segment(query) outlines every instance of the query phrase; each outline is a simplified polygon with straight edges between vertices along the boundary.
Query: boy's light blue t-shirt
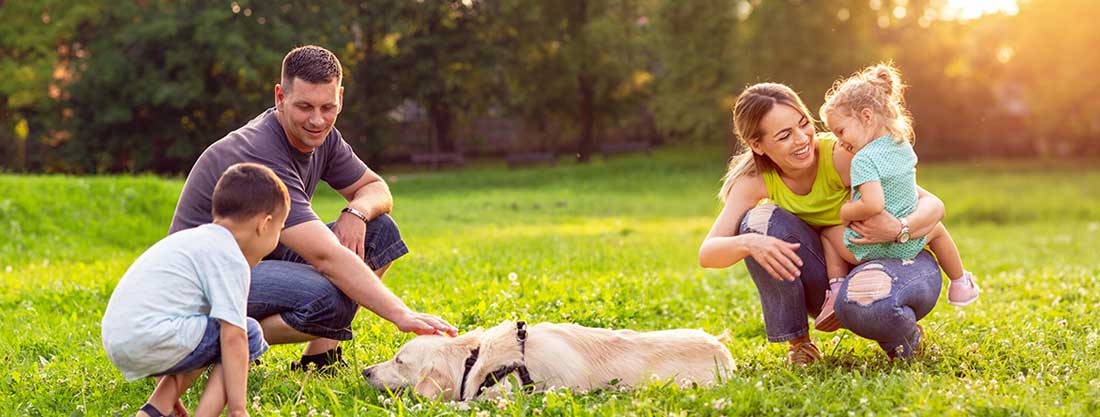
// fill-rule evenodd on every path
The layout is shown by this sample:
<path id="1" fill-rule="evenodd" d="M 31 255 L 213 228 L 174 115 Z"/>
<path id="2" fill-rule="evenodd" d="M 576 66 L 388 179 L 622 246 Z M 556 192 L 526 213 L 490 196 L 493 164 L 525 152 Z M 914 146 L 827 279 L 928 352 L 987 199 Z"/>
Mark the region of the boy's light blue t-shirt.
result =
<path id="1" fill-rule="evenodd" d="M 916 170 L 917 156 L 909 142 L 896 140 L 892 135 L 885 135 L 874 140 L 854 155 L 851 164 L 851 181 L 853 200 L 858 200 L 862 196 L 857 187 L 868 182 L 880 182 L 883 190 L 885 202 L 885 211 L 898 218 L 903 217 L 913 212 L 917 206 L 918 196 L 916 185 Z M 891 242 L 857 245 L 849 241 L 862 236 L 850 228 L 845 228 L 845 245 L 859 261 L 878 259 L 912 259 L 925 247 L 925 238 L 915 238 L 905 243 Z"/>
<path id="2" fill-rule="evenodd" d="M 101 333 L 103 346 L 109 358 L 122 372 L 126 379 L 131 381 L 168 370 L 190 354 L 201 341 L 209 318 L 218 319 L 246 330 L 246 307 L 250 276 L 250 268 L 236 240 L 227 228 L 214 224 L 206 224 L 170 235 L 151 247 L 135 260 L 116 286 L 104 314 Z"/>

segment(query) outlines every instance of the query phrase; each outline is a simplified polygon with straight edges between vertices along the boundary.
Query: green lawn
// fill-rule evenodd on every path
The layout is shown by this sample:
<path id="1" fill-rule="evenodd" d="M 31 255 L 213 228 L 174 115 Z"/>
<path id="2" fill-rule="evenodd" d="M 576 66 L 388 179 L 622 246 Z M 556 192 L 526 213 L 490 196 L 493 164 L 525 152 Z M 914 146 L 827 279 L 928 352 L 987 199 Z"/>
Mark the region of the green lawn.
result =
<path id="1" fill-rule="evenodd" d="M 1100 163 L 1024 162 L 926 164 L 919 169 L 920 184 L 940 196 L 949 208 L 946 223 L 985 290 L 979 303 L 960 310 L 942 302 L 924 322 L 932 345 L 927 355 L 911 361 L 889 362 L 875 345 L 844 330 L 834 334 L 814 333 L 828 360 L 800 370 L 784 365 L 785 346 L 766 343 L 755 289 L 741 264 L 726 270 L 703 270 L 697 265 L 696 251 L 720 206 L 714 196 L 724 169 L 721 149 L 682 149 L 657 151 L 653 157 L 624 157 L 595 163 L 510 171 L 494 164 L 456 173 L 385 173 L 395 195 L 395 216 L 413 252 L 392 267 L 385 281 L 414 308 L 440 314 L 464 331 L 508 319 L 571 322 L 592 326 L 651 330 L 681 327 L 733 332 L 729 346 L 740 368 L 733 378 L 714 388 L 682 390 L 658 383 L 631 392 L 553 393 L 517 397 L 502 403 L 478 402 L 467 408 L 388 395 L 364 385 L 358 373 L 365 366 L 388 358 L 409 337 L 366 311 L 355 322 L 356 341 L 344 347 L 351 366 L 330 377 L 291 372 L 287 364 L 300 353 L 300 346 L 275 346 L 249 375 L 252 415 L 701 415 L 1097 415 L 1100 411 L 1100 323 L 1094 311 L 1100 308 Z M 65 416 L 133 415 L 153 387 L 151 380 L 127 383 L 107 360 L 99 342 L 99 320 L 115 283 L 136 256 L 165 234 L 182 181 L 152 177 L 44 177 L 0 176 L 0 358 L 0 415 Z M 323 218 L 332 219 L 343 203 L 327 188 L 313 203 Z M 198 395 L 190 392 L 184 401 L 193 408 Z"/>

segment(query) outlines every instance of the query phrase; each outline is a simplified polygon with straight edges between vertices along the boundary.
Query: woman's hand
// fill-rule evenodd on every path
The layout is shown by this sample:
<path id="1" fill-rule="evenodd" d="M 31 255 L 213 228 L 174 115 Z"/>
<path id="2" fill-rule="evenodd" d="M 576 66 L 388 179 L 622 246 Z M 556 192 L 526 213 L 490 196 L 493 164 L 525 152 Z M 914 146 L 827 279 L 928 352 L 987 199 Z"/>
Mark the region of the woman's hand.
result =
<path id="1" fill-rule="evenodd" d="M 901 231 L 901 224 L 899 220 L 886 211 L 882 211 L 876 215 L 866 220 L 853 222 L 849 225 L 853 230 L 860 234 L 863 238 L 853 239 L 850 241 L 855 244 L 868 244 L 890 242 L 894 242 Z"/>
<path id="2" fill-rule="evenodd" d="M 803 264 L 800 258 L 795 251 L 800 247 L 800 243 L 790 243 L 774 237 L 760 234 L 744 234 L 745 244 L 751 256 L 776 280 L 794 281 L 800 274 L 800 269 Z"/>

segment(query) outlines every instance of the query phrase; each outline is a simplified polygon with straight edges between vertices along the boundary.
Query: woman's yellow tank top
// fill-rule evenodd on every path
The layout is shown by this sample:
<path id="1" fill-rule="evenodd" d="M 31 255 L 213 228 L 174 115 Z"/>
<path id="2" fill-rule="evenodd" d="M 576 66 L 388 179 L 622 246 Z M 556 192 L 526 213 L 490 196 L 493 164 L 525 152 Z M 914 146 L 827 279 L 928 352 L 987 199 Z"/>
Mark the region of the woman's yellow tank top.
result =
<path id="1" fill-rule="evenodd" d="M 810 192 L 804 195 L 797 194 L 790 190 L 782 180 L 776 170 L 762 172 L 768 193 L 768 197 L 771 202 L 795 215 L 811 226 L 816 227 L 841 224 L 839 213 L 841 207 L 849 198 L 849 190 L 844 184 L 833 163 L 833 150 L 837 140 L 833 133 L 821 133 L 816 135 L 818 155 L 817 174 Z"/>

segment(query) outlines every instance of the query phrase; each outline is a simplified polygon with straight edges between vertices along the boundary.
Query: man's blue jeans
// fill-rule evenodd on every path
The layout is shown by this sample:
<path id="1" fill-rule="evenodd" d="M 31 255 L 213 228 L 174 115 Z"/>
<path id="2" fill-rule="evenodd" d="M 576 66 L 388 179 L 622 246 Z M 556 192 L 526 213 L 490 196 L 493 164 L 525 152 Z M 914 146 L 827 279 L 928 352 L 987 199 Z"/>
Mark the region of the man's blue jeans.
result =
<path id="1" fill-rule="evenodd" d="M 247 309 L 249 316 L 259 320 L 278 313 L 290 327 L 303 333 L 335 340 L 352 340 L 351 324 L 360 306 L 344 294 L 299 255 L 280 244 L 274 252 L 253 268 Z M 408 249 L 402 239 L 397 225 L 389 215 L 383 215 L 369 221 L 365 235 L 365 247 L 364 262 L 373 270 L 377 270 L 407 253 Z"/>

